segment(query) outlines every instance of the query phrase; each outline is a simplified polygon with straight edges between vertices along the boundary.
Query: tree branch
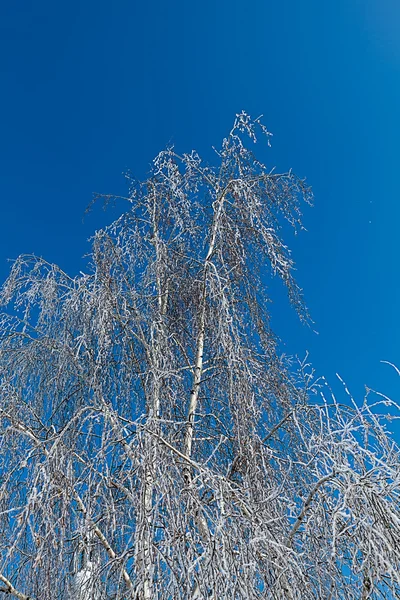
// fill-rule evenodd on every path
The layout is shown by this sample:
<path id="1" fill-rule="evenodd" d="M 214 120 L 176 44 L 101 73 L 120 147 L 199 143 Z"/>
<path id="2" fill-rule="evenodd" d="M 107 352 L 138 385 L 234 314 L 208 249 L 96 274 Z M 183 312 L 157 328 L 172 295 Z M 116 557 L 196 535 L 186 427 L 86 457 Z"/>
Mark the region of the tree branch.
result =
<path id="1" fill-rule="evenodd" d="M 0 575 L 0 581 L 5 584 L 6 588 L 0 588 L 0 592 L 10 594 L 19 599 L 20 600 L 34 600 L 33 598 L 24 594 L 15 588 L 12 584 L 6 577 L 1 574 Z"/>
<path id="2" fill-rule="evenodd" d="M 320 479 L 315 485 L 310 492 L 307 498 L 299 515 L 296 520 L 290 533 L 287 539 L 286 545 L 289 547 L 291 544 L 293 539 L 301 525 L 304 519 L 306 514 L 309 509 L 313 499 L 320 488 L 324 483 L 334 478 L 336 474 L 334 472 Z"/>

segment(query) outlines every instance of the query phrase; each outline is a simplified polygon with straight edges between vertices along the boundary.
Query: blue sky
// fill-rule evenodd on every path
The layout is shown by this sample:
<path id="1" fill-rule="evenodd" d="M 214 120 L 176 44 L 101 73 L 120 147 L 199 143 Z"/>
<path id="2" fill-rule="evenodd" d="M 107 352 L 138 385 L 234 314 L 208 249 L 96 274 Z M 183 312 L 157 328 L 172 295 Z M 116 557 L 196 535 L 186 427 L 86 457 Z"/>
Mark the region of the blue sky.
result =
<path id="1" fill-rule="evenodd" d="M 291 167 L 314 187 L 315 207 L 304 212 L 307 232 L 286 241 L 292 246 L 301 284 L 319 335 L 299 325 L 279 295 L 274 307 L 275 329 L 285 342 L 285 352 L 303 354 L 307 348 L 317 371 L 332 381 L 337 370 L 357 396 L 366 384 L 399 398 L 400 377 L 380 359 L 400 364 L 399 336 L 400 330 L 399 226 L 400 216 L 398 183 L 400 124 L 400 4 L 395 0 L 274 0 L 222 0 L 143 2 L 131 0 L 64 2 L 22 0 L 0 3 L 1 119 L 0 156 L 0 278 L 4 281 L 10 265 L 5 260 L 30 251 L 56 262 L 72 274 L 82 268 L 82 255 L 89 250 L 87 239 L 96 228 L 111 221 L 114 213 L 98 209 L 81 221 L 93 192 L 124 194 L 126 189 L 122 173 L 129 169 L 138 177 L 144 177 L 155 154 L 171 141 L 182 151 L 195 148 L 207 158 L 212 158 L 211 145 L 217 145 L 230 127 L 235 113 L 243 109 L 257 117 L 260 112 L 273 135 L 272 149 L 257 148 L 265 162 L 282 170 Z"/>

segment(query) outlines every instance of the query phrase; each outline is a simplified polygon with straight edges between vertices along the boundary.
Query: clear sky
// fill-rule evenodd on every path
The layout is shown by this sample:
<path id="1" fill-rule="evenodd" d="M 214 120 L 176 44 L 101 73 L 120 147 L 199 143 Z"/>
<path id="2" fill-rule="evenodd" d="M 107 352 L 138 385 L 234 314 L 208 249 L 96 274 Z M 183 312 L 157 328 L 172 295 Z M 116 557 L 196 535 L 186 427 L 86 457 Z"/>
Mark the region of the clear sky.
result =
<path id="1" fill-rule="evenodd" d="M 265 162 L 281 170 L 292 167 L 298 175 L 306 176 L 315 193 L 315 208 L 304 211 L 307 232 L 286 241 L 293 247 L 300 282 L 319 335 L 299 325 L 279 295 L 274 307 L 275 328 L 286 343 L 285 351 L 302 355 L 307 348 L 317 371 L 332 380 L 337 370 L 356 394 L 362 394 L 364 383 L 400 399 L 400 378 L 381 359 L 400 365 L 399 191 L 400 87 L 400 5 L 398 0 L 218 0 L 185 1 L 91 0 L 81 1 L 20 0 L 0 3 L 1 117 L 0 154 L 0 277 L 3 281 L 10 267 L 5 260 L 26 252 L 41 255 L 74 274 L 82 267 L 81 257 L 89 249 L 87 238 L 95 229 L 111 220 L 114 214 L 96 210 L 82 222 L 83 213 L 94 192 L 125 194 L 126 188 L 122 173 L 129 169 L 138 177 L 144 177 L 155 154 L 171 141 L 183 152 L 195 148 L 209 159 L 211 145 L 218 145 L 236 114 L 243 109 L 255 116 L 264 113 L 264 121 L 273 134 L 272 149 L 257 148 Z"/>

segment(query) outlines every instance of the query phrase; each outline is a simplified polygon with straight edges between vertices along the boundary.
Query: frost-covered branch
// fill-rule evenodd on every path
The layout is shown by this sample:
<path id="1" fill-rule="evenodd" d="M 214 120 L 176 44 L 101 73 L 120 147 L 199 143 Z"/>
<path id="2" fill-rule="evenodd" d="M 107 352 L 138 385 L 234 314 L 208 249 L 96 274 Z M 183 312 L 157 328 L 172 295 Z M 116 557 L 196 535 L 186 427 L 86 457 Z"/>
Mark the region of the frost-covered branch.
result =
<path id="1" fill-rule="evenodd" d="M 5 586 L 5 588 L 0 588 L 0 592 L 7 593 L 5 594 L 10 594 L 20 600 L 33 600 L 33 598 L 26 595 L 16 589 L 8 579 L 1 574 L 0 575 L 0 580 Z"/>

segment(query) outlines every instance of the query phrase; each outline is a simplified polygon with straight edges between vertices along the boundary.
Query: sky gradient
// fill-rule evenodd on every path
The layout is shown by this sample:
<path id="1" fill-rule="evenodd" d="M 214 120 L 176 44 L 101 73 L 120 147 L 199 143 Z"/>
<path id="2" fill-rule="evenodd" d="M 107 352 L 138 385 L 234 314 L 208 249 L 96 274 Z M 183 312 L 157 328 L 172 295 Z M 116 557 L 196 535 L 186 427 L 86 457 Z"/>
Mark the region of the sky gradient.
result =
<path id="1" fill-rule="evenodd" d="M 284 351 L 303 356 L 307 349 L 318 374 L 325 374 L 336 390 L 335 373 L 339 372 L 359 400 L 365 384 L 399 399 L 400 377 L 381 359 L 400 365 L 399 335 L 400 331 L 399 225 L 400 213 L 398 185 L 400 122 L 400 5 L 394 0 L 337 0 L 333 2 L 285 0 L 204 0 L 197 2 L 81 1 L 60 2 L 20 0 L 1 4 L 0 15 L 1 96 L 0 187 L 0 278 L 3 282 L 9 270 L 7 259 L 32 252 L 58 264 L 72 275 L 82 269 L 82 257 L 89 249 L 87 239 L 95 229 L 110 222 L 121 207 L 104 213 L 99 207 L 81 221 L 94 192 L 126 194 L 123 172 L 130 170 L 139 178 L 144 177 L 155 154 L 170 142 L 180 151 L 195 149 L 208 160 L 213 160 L 212 145 L 217 146 L 242 108 L 254 116 L 261 114 L 273 136 L 271 150 L 261 144 L 255 149 L 267 164 L 281 171 L 291 168 L 313 186 L 316 207 L 304 210 L 305 233 L 287 239 L 297 264 L 297 275 L 319 335 L 299 324 L 279 292 L 273 309 L 275 330 L 285 342 Z"/>

